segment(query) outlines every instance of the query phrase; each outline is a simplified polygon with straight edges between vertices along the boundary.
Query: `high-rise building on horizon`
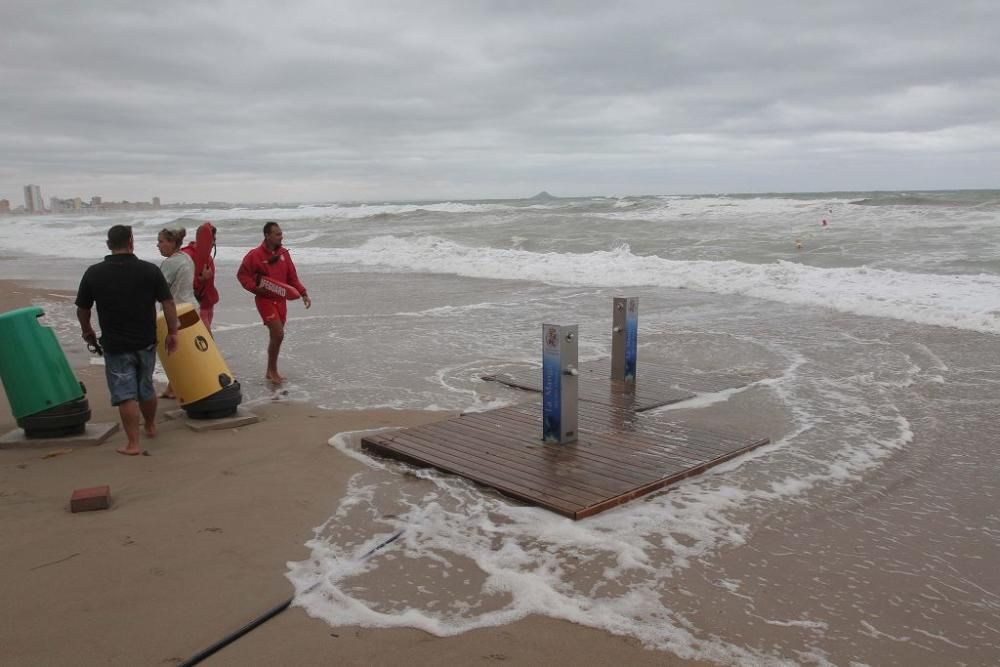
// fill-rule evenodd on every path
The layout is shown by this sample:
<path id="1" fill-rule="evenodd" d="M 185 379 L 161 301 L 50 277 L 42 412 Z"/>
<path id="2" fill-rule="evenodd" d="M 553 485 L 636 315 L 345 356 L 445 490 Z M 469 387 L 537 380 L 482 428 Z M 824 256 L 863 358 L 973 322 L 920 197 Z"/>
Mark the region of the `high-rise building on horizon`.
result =
<path id="1" fill-rule="evenodd" d="M 43 212 L 45 209 L 40 190 L 40 186 L 28 184 L 24 187 L 25 207 L 26 211 L 30 213 Z"/>
<path id="2" fill-rule="evenodd" d="M 5 199 L 0 199 L 0 214 L 10 213 L 10 204 L 9 200 Z"/>
<path id="3" fill-rule="evenodd" d="M 154 196 L 152 199 L 152 203 L 153 207 L 157 207 L 157 208 L 161 206 L 160 199 L 159 197 Z"/>

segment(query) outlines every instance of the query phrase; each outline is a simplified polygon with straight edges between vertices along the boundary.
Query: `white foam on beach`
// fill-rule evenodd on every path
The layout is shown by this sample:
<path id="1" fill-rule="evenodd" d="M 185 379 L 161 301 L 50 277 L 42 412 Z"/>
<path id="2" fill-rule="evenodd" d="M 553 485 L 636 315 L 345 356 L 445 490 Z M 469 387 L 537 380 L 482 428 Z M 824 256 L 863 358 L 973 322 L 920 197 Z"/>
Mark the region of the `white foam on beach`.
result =
<path id="1" fill-rule="evenodd" d="M 483 493 L 471 483 L 420 469 L 412 475 L 433 485 L 410 497 L 399 491 L 399 481 L 377 481 L 364 473 L 357 475 L 335 518 L 316 531 L 310 560 L 289 564 L 289 575 L 299 595 L 295 603 L 335 626 L 414 627 L 439 636 L 451 636 L 479 628 L 499 626 L 537 614 L 561 619 L 639 639 L 644 645 L 672 652 L 682 657 L 708 659 L 733 665 L 759 661 L 782 665 L 780 656 L 750 650 L 692 632 L 687 622 L 670 608 L 674 573 L 726 543 L 742 544 L 746 528 L 727 517 L 733 509 L 754 501 L 753 494 L 712 476 L 580 522 Z M 386 500 L 396 503 L 386 529 L 406 529 L 403 537 L 384 553 L 361 563 L 356 556 L 364 539 L 348 526 L 363 517 L 384 516 Z M 390 598 L 374 582 L 383 580 L 387 581 L 402 571 L 411 591 L 394 589 Z"/>
<path id="2" fill-rule="evenodd" d="M 696 517 L 706 511 L 706 501 L 675 498 L 669 502 L 637 503 L 628 512 L 613 512 L 586 522 L 575 522 L 539 509 L 515 506 L 500 498 L 482 494 L 474 486 L 425 470 L 415 474 L 434 485 L 418 498 L 402 500 L 402 509 L 391 525 L 406 531 L 388 552 L 361 563 L 357 557 L 361 536 L 353 535 L 343 545 L 326 537 L 329 525 L 318 530 L 310 560 L 291 564 L 290 577 L 300 595 L 296 602 L 310 614 L 324 619 L 333 625 L 360 625 L 368 627 L 413 627 L 444 637 L 478 628 L 504 625 L 533 614 L 542 614 L 630 636 L 685 657 L 705 657 L 730 662 L 760 659 L 762 655 L 709 639 L 696 638 L 663 602 L 663 585 L 677 563 L 657 562 L 651 553 L 667 545 L 685 559 L 698 552 L 698 546 L 684 546 L 702 530 Z M 408 592 L 396 593 L 394 600 L 366 600 L 351 587 L 351 580 L 369 574 L 378 579 L 380 567 L 394 568 L 401 554 L 415 597 L 429 598 L 424 608 L 410 603 Z M 367 483 L 358 475 L 332 523 L 349 522 L 358 513 L 371 516 L 396 484 Z M 662 526 L 667 524 L 678 531 L 676 540 Z M 724 503 L 731 494 L 724 490 L 717 497 Z M 368 592 L 378 595 L 366 578 Z M 580 590 L 578 578 L 585 580 L 585 588 Z"/>
<path id="3" fill-rule="evenodd" d="M 909 421 L 887 404 L 868 406 L 863 384 L 856 378 L 829 380 L 811 376 L 810 361 L 792 350 L 779 349 L 787 364 L 780 376 L 756 384 L 751 391 L 771 393 L 790 410 L 794 425 L 783 438 L 691 479 L 577 523 L 541 509 L 523 506 L 457 477 L 386 461 L 355 476 L 337 514 L 316 531 L 310 559 L 289 565 L 289 576 L 299 594 L 295 603 L 334 626 L 415 627 L 442 637 L 509 623 L 538 613 L 638 639 L 646 646 L 666 650 L 684 658 L 711 660 L 726 664 L 783 664 L 784 656 L 734 645 L 694 629 L 680 608 L 674 583 L 681 571 L 751 539 L 748 517 L 775 511 L 780 504 L 810 502 L 807 495 L 817 487 L 852 483 L 914 439 Z M 356 557 L 360 546 L 379 534 L 405 529 L 404 536 L 384 552 L 360 564 Z M 822 637 L 827 626 L 804 617 L 764 619 L 770 625 L 798 628 Z M 866 418 L 850 429 L 828 416 L 866 410 Z M 336 437 L 331 444 L 358 457 L 355 437 Z M 815 388 L 817 381 L 826 382 L 821 399 L 803 403 L 801 392 Z M 721 587 L 736 598 L 745 597 L 735 581 Z M 825 657 L 813 648 L 809 659 L 824 665 Z"/>
<path id="4" fill-rule="evenodd" d="M 391 316 L 420 318 L 429 317 L 450 317 L 467 312 L 500 309 L 511 305 L 498 302 L 480 302 L 478 303 L 469 304 L 458 306 L 439 306 L 419 311 L 404 311 L 393 313 Z"/>
<path id="5" fill-rule="evenodd" d="M 737 510 L 766 506 L 803 493 L 808 485 L 787 485 L 767 490 L 748 489 L 722 475 L 708 475 L 578 523 L 540 509 L 519 506 L 458 479 L 421 469 L 412 476 L 431 484 L 412 494 L 400 488 L 398 473 L 386 481 L 359 473 L 337 516 L 308 544 L 313 551 L 310 560 L 290 564 L 289 576 L 301 594 L 296 603 L 335 626 L 414 627 L 443 637 L 478 628 L 504 625 L 537 613 L 636 638 L 646 645 L 682 656 L 735 664 L 761 661 L 781 665 L 780 656 L 753 651 L 692 632 L 687 621 L 672 608 L 672 582 L 677 572 L 725 545 L 742 545 L 748 537 L 747 526 L 731 518 Z M 407 531 L 389 552 L 360 565 L 354 557 L 363 538 L 356 533 L 367 517 L 385 516 L 387 502 L 392 509 L 388 528 Z M 383 577 L 388 579 L 403 571 L 406 581 L 389 596 L 374 583 Z M 387 472 L 404 467 L 391 463 Z M 738 461 L 726 467 L 735 471 Z M 808 627 L 820 633 L 819 624 Z"/>
<path id="6" fill-rule="evenodd" d="M 469 247 L 442 238 L 380 236 L 353 248 L 328 249 L 306 248 L 296 252 L 299 264 L 350 264 L 396 271 L 436 273 L 491 279 L 536 281 L 561 286 L 599 286 L 606 287 L 653 286 L 688 289 L 719 294 L 746 296 L 797 305 L 824 307 L 847 313 L 892 318 L 916 323 L 953 327 L 989 333 L 1000 333 L 1000 313 L 994 295 L 1000 292 L 1000 277 L 991 275 L 947 275 L 904 272 L 863 267 L 847 268 L 819 268 L 786 261 L 758 265 L 735 261 L 681 261 L 633 254 L 625 244 L 612 250 L 583 253 L 543 253 L 487 247 Z"/>
<path id="7" fill-rule="evenodd" d="M 353 446 L 353 442 L 360 439 L 363 435 L 380 433 L 401 430 L 397 427 L 383 427 L 381 428 L 356 430 L 339 432 L 328 440 L 328 444 L 337 449 L 349 457 L 360 462 L 369 467 L 376 468 L 382 470 L 386 469 L 386 464 L 370 456 L 363 454 L 358 447 Z"/>
<path id="8" fill-rule="evenodd" d="M 488 363 L 483 360 L 476 360 L 470 362 L 442 367 L 436 370 L 433 379 L 440 387 L 448 392 L 459 395 L 463 400 L 464 405 L 463 412 L 483 412 L 500 408 L 517 402 L 508 398 L 501 398 L 485 397 L 476 387 L 480 387 L 484 381 L 480 378 L 482 368 Z M 456 386 L 453 381 L 457 377 L 463 378 L 469 387 Z"/>
<path id="9" fill-rule="evenodd" d="M 709 392 L 698 394 L 691 398 L 678 403 L 673 403 L 646 411 L 647 414 L 651 414 L 684 409 L 694 409 L 701 408 L 728 401 L 732 396 L 744 392 L 754 384 L 743 387 L 737 387 L 715 392 Z"/>

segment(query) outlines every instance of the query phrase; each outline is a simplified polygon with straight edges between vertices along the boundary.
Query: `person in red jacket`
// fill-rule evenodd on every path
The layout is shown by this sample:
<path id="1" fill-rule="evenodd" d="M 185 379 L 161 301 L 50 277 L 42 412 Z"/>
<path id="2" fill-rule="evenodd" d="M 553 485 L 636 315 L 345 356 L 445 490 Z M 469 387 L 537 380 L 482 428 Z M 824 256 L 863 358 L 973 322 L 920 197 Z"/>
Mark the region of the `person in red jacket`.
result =
<path id="1" fill-rule="evenodd" d="M 278 373 L 277 361 L 284 334 L 284 327 L 287 317 L 287 302 L 285 298 L 277 296 L 270 292 L 260 289 L 259 284 L 261 278 L 266 276 L 291 286 L 299 292 L 307 309 L 311 307 L 311 300 L 306 292 L 306 288 L 300 281 L 288 250 L 282 246 L 282 230 L 276 222 L 270 221 L 263 226 L 264 239 L 261 245 L 249 251 L 244 258 L 238 270 L 237 277 L 242 286 L 255 295 L 256 306 L 269 333 L 268 358 L 266 379 L 276 385 L 283 383 L 285 379 Z"/>
<path id="2" fill-rule="evenodd" d="M 205 325 L 207 329 L 211 330 L 214 312 L 214 306 L 219 300 L 219 295 L 215 285 L 215 269 L 214 258 L 210 257 L 207 266 L 201 275 L 194 275 L 193 288 L 195 297 L 198 302 L 200 319 Z M 191 257 L 192 261 L 196 261 L 197 240 L 193 240 L 180 250 Z M 216 226 L 206 223 L 211 227 L 213 243 L 216 237 Z"/>

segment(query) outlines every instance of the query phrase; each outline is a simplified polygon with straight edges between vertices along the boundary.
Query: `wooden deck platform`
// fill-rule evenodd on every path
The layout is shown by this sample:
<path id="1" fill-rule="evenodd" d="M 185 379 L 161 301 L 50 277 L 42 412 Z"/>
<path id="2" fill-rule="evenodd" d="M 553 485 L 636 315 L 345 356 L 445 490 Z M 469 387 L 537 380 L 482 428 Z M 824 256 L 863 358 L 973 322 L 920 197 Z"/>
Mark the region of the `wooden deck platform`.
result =
<path id="1" fill-rule="evenodd" d="M 362 438 L 362 447 L 372 452 L 457 474 L 514 498 L 578 520 L 593 515 L 696 474 L 769 442 L 768 437 L 706 431 L 672 424 L 658 418 L 604 402 L 579 402 L 577 443 L 566 445 L 544 444 L 541 440 L 541 403 L 536 401 L 482 413 L 469 413 L 445 421 L 390 433 L 371 434 Z"/>
<path id="2" fill-rule="evenodd" d="M 674 403 L 691 398 L 698 393 L 716 392 L 748 385 L 765 377 L 761 374 L 747 375 L 738 375 L 719 373 L 697 373 L 641 360 L 638 366 L 638 378 L 632 391 L 626 384 L 610 381 L 611 366 L 609 358 L 580 363 L 578 400 L 599 403 L 640 411 Z M 530 368 L 517 373 L 488 375 L 482 378 L 526 390 L 540 392 L 542 388 L 541 368 Z"/>

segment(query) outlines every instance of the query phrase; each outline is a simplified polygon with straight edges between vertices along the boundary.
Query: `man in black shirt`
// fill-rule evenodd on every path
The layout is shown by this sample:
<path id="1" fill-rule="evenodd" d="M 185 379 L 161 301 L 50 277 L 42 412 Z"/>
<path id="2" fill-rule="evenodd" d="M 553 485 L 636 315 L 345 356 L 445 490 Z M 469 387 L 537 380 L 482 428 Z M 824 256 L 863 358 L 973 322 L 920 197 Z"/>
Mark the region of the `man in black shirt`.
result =
<path id="1" fill-rule="evenodd" d="M 178 323 L 175 305 L 165 279 L 157 265 L 139 259 L 133 254 L 134 243 L 131 226 L 115 225 L 109 229 L 107 245 L 112 254 L 105 257 L 103 262 L 90 266 L 83 275 L 76 298 L 77 312 L 84 340 L 91 344 L 97 343 L 97 337 L 91 325 L 91 309 L 96 301 L 101 332 L 100 344 L 104 349 L 106 376 L 113 406 L 117 404 L 128 441 L 126 447 L 117 449 L 120 454 L 135 455 L 143 453 L 139 446 L 139 425 L 141 412 L 147 436 L 154 437 L 157 399 L 152 380 L 156 351 L 156 302 L 162 303 L 168 331 L 165 342 L 168 354 L 176 350 Z"/>

